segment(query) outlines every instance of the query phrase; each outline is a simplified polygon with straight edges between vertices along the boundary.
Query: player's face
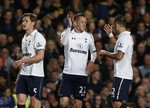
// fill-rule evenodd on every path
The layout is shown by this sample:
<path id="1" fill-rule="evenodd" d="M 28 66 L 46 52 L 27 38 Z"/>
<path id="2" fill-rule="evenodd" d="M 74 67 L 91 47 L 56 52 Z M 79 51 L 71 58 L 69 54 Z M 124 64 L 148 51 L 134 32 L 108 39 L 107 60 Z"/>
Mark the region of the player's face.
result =
<path id="1" fill-rule="evenodd" d="M 79 18 L 76 22 L 75 28 L 80 32 L 81 32 L 85 31 L 86 27 L 87 20 L 86 19 L 86 18 L 81 16 L 80 18 L 79 16 Z"/>
<path id="2" fill-rule="evenodd" d="M 31 29 L 33 29 L 34 23 L 35 22 L 31 22 L 30 17 L 26 16 L 25 16 L 22 21 L 22 26 L 23 30 L 27 31 Z"/>
<path id="3" fill-rule="evenodd" d="M 113 27 L 112 25 L 113 29 L 113 32 L 115 36 L 118 36 L 119 34 L 118 26 L 117 23 L 113 22 Z"/>

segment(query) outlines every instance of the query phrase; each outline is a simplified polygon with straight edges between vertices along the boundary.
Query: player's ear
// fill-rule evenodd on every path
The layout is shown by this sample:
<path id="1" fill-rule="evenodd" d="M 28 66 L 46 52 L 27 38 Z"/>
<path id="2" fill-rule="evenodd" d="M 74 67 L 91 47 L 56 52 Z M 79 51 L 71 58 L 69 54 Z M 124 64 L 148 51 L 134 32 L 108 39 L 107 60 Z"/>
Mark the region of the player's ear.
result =
<path id="1" fill-rule="evenodd" d="M 119 28 L 120 28 L 120 25 L 116 23 L 116 27 Z"/>
<path id="2" fill-rule="evenodd" d="M 74 25 L 77 26 L 77 24 L 78 23 L 74 22 Z"/>
<path id="3" fill-rule="evenodd" d="M 32 22 L 32 25 L 35 26 L 36 22 Z"/>

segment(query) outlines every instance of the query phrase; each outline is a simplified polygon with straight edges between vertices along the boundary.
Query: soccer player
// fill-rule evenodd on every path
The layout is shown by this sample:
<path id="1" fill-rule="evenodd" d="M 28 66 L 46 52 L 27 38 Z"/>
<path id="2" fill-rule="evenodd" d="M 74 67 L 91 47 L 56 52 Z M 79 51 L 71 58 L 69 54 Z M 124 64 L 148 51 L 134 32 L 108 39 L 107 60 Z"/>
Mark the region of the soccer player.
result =
<path id="1" fill-rule="evenodd" d="M 62 79 L 60 87 L 60 104 L 62 108 L 66 108 L 67 107 L 69 103 L 69 98 L 72 94 L 75 100 L 75 108 L 80 108 L 82 107 L 82 103 L 83 97 L 84 99 L 86 95 L 87 83 L 87 76 L 93 71 L 94 67 L 94 63 L 97 55 L 96 53 L 96 49 L 94 43 L 93 35 L 92 34 L 85 31 L 87 22 L 87 20 L 84 14 L 80 13 L 78 13 L 73 16 L 73 24 L 74 28 L 73 30 L 71 29 L 72 25 L 72 21 L 69 15 L 67 15 L 68 21 L 68 27 L 61 35 L 61 42 L 64 46 L 65 60 L 65 64 L 64 66 Z M 90 59 L 88 63 L 88 56 L 90 50 Z"/>
<path id="2" fill-rule="evenodd" d="M 126 30 L 126 21 L 124 17 L 125 16 L 119 15 L 114 18 L 112 26 L 111 26 L 108 24 L 107 23 L 104 27 L 104 31 L 105 30 L 109 37 L 111 42 L 114 44 L 115 44 L 114 51 L 113 53 L 109 52 L 105 50 L 102 50 L 99 52 L 100 56 L 106 56 L 111 58 L 114 59 L 114 78 L 112 90 L 111 96 L 112 102 L 113 107 L 116 108 L 127 108 L 127 106 L 125 104 L 128 98 L 128 93 L 130 85 L 132 81 L 133 73 L 131 64 L 131 60 L 133 51 L 133 44 L 134 46 L 133 40 L 131 36 L 129 31 Z M 116 37 L 113 36 L 113 32 Z M 117 38 L 118 38 L 117 40 L 115 39 Z"/>
<path id="3" fill-rule="evenodd" d="M 44 52 L 46 41 L 42 34 L 38 32 L 35 28 L 36 21 L 37 19 L 36 15 L 35 15 L 31 13 L 26 13 L 23 15 L 22 22 L 22 26 L 24 31 L 26 32 L 22 40 L 22 48 L 23 58 L 15 62 L 14 63 L 13 65 L 15 69 L 20 68 L 20 71 L 18 77 L 16 81 L 16 86 L 17 100 L 17 104 L 18 108 L 25 108 L 25 104 L 27 99 L 28 94 L 31 98 L 31 104 L 32 108 L 40 108 L 41 106 L 40 100 L 41 96 L 41 92 L 44 76 L 43 64 Z"/>

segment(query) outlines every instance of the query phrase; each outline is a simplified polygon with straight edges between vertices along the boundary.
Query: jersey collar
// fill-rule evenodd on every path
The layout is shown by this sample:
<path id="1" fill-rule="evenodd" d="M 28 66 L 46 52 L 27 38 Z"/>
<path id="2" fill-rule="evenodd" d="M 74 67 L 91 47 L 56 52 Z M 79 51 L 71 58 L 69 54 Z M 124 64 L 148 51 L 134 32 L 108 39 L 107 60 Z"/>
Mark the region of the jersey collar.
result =
<path id="1" fill-rule="evenodd" d="M 122 32 L 119 36 L 118 34 L 118 38 L 121 37 L 121 36 L 126 34 L 129 35 L 132 33 L 128 31 L 126 31 Z"/>
<path id="2" fill-rule="evenodd" d="M 31 34 L 31 36 L 34 36 L 37 31 L 36 28 Z"/>
<path id="3" fill-rule="evenodd" d="M 37 31 L 36 29 L 29 35 L 28 36 L 34 36 Z M 27 35 L 27 34 L 24 35 L 27 37 Z"/>

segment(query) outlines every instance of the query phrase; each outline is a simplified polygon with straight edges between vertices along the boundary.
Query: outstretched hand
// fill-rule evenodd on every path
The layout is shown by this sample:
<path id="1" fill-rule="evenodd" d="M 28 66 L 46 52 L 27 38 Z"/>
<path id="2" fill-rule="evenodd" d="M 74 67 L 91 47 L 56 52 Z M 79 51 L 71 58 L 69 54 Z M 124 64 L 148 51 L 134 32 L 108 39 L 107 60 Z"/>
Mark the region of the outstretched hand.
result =
<path id="1" fill-rule="evenodd" d="M 112 25 L 108 24 L 105 24 L 103 30 L 104 28 L 104 30 L 107 34 L 108 36 L 111 32 L 112 34 Z"/>
<path id="2" fill-rule="evenodd" d="M 72 26 L 72 22 L 71 18 L 69 14 L 67 14 L 68 23 L 68 27 L 71 28 Z"/>

